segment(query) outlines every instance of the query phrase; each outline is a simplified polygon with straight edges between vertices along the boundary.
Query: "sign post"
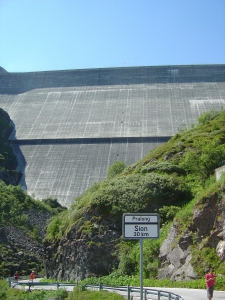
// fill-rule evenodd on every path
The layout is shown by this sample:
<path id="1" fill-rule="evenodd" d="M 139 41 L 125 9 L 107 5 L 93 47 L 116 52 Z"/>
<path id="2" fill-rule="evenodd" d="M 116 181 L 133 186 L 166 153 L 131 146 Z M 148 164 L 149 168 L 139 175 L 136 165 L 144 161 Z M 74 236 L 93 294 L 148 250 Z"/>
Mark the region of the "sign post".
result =
<path id="1" fill-rule="evenodd" d="M 149 238 L 152 239 L 159 238 L 160 223 L 159 222 L 159 216 L 158 214 L 150 213 L 137 213 L 131 214 L 126 212 L 123 216 L 123 227 L 122 225 L 123 233 L 123 238 L 126 239 L 139 239 L 140 243 L 140 300 L 143 300 L 143 239 Z"/>
<path id="2" fill-rule="evenodd" d="M 140 300 L 143 300 L 143 239 L 141 239 L 139 240 L 140 244 Z"/>

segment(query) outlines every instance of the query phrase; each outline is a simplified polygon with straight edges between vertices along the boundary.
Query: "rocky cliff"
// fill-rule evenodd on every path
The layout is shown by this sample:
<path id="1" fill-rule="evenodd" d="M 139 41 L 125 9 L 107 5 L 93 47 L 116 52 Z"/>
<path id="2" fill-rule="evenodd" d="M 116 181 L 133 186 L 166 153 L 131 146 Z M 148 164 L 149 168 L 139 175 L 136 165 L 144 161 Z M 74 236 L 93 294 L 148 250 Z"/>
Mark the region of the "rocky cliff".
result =
<path id="1" fill-rule="evenodd" d="M 51 211 L 38 204 L 35 204 L 35 200 L 31 199 L 21 188 L 17 187 L 21 178 L 21 173 L 16 171 L 17 163 L 17 159 L 12 150 L 9 143 L 8 138 L 13 129 L 13 126 L 9 116 L 5 111 L 0 108 L 0 277 L 12 276 L 17 269 L 21 275 L 27 275 L 33 268 L 37 272 L 41 271 L 43 267 L 43 254 L 44 252 L 43 241 L 45 233 L 45 227 L 49 219 L 53 215 Z"/>
<path id="2" fill-rule="evenodd" d="M 121 230 L 115 220 L 109 218 L 103 219 L 99 218 L 99 213 L 96 211 L 87 211 L 83 214 L 78 222 L 72 226 L 71 230 L 61 239 L 52 244 L 53 243 L 45 243 L 45 257 L 44 261 L 45 269 L 45 275 L 48 277 L 55 278 L 58 280 L 82 280 L 91 276 L 102 276 L 108 274 L 112 269 L 112 268 L 118 264 L 118 259 L 115 253 L 117 245 L 121 235 Z"/>
<path id="3" fill-rule="evenodd" d="M 44 237 L 44 229 L 47 224 L 48 219 L 52 216 L 50 213 L 42 211 L 34 210 L 30 210 L 25 212 L 27 215 L 29 220 L 30 226 L 38 228 L 38 235 L 37 239 L 29 235 L 26 231 L 19 228 L 15 225 L 10 224 L 6 225 L 0 224 L 0 245 L 1 249 L 0 254 L 1 276 L 5 277 L 14 274 L 17 269 L 21 275 L 29 275 L 33 268 L 37 272 L 41 271 L 43 267 L 44 249 L 42 242 L 42 240 Z"/>
<path id="4" fill-rule="evenodd" d="M 17 185 L 18 184 L 20 180 L 22 175 L 20 172 L 16 171 L 17 163 L 17 159 L 13 152 L 9 142 L 8 139 L 13 129 L 13 125 L 12 124 L 9 116 L 5 111 L 0 108 L 0 180 L 4 181 L 7 184 Z"/>
<path id="5" fill-rule="evenodd" d="M 163 279 L 167 278 L 173 281 L 192 280 L 202 277 L 201 269 L 204 273 L 209 266 L 209 262 L 203 257 L 203 249 L 212 249 L 220 262 L 225 262 L 225 187 L 221 186 L 220 190 L 212 193 L 209 197 L 203 198 L 196 203 L 191 218 L 183 231 L 182 220 L 175 219 L 169 230 L 167 237 L 160 248 L 159 261 L 158 278 Z M 53 243 L 46 243 L 44 256 L 45 274 L 48 277 L 55 278 L 59 280 L 81 280 L 91 276 L 102 276 L 109 273 L 118 265 L 119 261 L 115 253 L 122 234 L 121 227 L 112 219 L 99 220 L 95 210 L 84 214 L 80 219 L 63 238 L 58 240 Z"/>
<path id="6" fill-rule="evenodd" d="M 225 274 L 225 264 L 224 259 L 225 247 L 224 230 L 225 226 L 224 219 L 225 206 L 224 191 L 225 180 L 222 176 L 221 181 L 216 182 L 215 169 L 224 165 L 225 145 L 225 111 L 207 113 L 201 117 L 197 126 L 174 136 L 170 141 L 154 149 L 141 161 L 126 168 L 122 173 L 117 175 L 112 179 L 107 179 L 95 185 L 77 200 L 77 206 L 71 207 L 66 215 L 62 216 L 71 226 L 67 226 L 66 221 L 59 221 L 55 226 L 61 233 L 50 236 L 49 241 L 45 248 L 45 272 L 47 277 L 54 277 L 60 279 L 83 279 L 90 276 L 100 276 L 108 273 L 115 268 L 119 274 L 130 275 L 137 275 L 138 265 L 137 253 L 138 249 L 137 245 L 129 242 L 119 243 L 122 234 L 121 225 L 123 213 L 133 212 L 138 213 L 159 212 L 162 216 L 162 223 L 167 224 L 174 221 L 167 234 L 167 226 L 162 226 L 162 235 L 164 239 L 160 247 L 161 239 L 158 244 L 147 247 L 144 270 L 146 276 L 153 276 L 160 279 L 168 278 L 174 281 L 202 278 L 210 265 L 217 268 L 218 274 Z M 82 209 L 82 217 L 77 218 L 80 209 Z M 102 213 L 97 215 L 94 207 Z M 116 217 L 121 219 L 116 221 Z"/>
<path id="7" fill-rule="evenodd" d="M 204 260 L 204 249 L 211 249 L 215 250 L 219 261 L 222 262 L 225 260 L 225 187 L 221 185 L 221 189 L 217 192 L 213 193 L 208 197 L 203 198 L 195 205 L 192 218 L 186 229 L 182 234 L 180 231 L 180 225 L 178 221 L 175 221 L 172 225 L 169 231 L 168 236 L 163 243 L 160 250 L 159 261 L 160 259 L 159 279 L 168 278 L 172 280 L 189 280 L 199 278 L 201 267 L 205 272 L 209 265 L 209 261 Z M 200 262 L 202 266 L 198 266 Z"/>

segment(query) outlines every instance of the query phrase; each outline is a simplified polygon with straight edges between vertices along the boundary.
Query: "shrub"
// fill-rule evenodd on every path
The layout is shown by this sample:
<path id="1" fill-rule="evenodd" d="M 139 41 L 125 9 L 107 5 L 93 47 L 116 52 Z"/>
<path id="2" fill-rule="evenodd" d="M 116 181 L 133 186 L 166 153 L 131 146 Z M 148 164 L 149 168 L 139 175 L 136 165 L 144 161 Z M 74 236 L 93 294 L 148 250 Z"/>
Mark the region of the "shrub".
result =
<path id="1" fill-rule="evenodd" d="M 124 170 L 126 166 L 124 162 L 120 161 L 115 161 L 109 168 L 107 174 L 107 178 L 110 179 L 114 178 L 115 176 L 119 174 Z"/>

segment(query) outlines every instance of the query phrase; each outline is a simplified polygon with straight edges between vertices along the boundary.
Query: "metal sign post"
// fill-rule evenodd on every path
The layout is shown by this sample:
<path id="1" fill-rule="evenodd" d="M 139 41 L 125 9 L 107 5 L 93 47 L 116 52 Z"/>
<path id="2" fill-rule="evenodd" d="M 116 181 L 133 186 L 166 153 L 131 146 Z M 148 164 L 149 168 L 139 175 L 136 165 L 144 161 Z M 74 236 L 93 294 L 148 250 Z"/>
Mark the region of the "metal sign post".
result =
<path id="1" fill-rule="evenodd" d="M 123 215 L 123 238 L 126 239 L 139 239 L 140 243 L 140 300 L 143 300 L 143 239 L 149 238 L 152 239 L 159 238 L 160 223 L 159 222 L 159 215 L 157 214 L 151 213 L 147 214 L 141 213 L 140 214 L 136 213 L 132 214 L 127 213 Z"/>
<path id="2" fill-rule="evenodd" d="M 140 241 L 140 300 L 143 300 L 143 239 L 138 240 Z"/>

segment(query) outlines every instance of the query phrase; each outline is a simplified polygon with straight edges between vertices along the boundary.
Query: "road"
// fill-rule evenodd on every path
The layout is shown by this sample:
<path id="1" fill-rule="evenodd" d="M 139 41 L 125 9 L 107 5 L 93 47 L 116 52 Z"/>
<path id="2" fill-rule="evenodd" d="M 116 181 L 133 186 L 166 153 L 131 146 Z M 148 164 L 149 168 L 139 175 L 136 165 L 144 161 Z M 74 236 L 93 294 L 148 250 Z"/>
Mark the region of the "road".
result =
<path id="1" fill-rule="evenodd" d="M 150 289 L 154 289 L 161 290 L 171 292 L 180 296 L 185 300 L 207 300 L 207 295 L 206 290 L 199 289 L 195 289 L 177 288 L 163 288 L 153 287 Z M 213 300 L 218 300 L 225 299 L 225 291 L 214 291 L 214 295 Z"/>
<path id="2" fill-rule="evenodd" d="M 206 290 L 202 289 L 196 289 L 176 288 L 168 288 L 150 287 L 146 287 L 146 288 L 164 291 L 173 293 L 178 295 L 184 299 L 185 300 L 207 300 L 207 295 Z M 225 300 L 225 291 L 214 291 L 214 295 L 213 300 Z M 140 294 L 138 293 L 132 293 L 133 299 L 134 300 L 140 300 Z M 148 295 L 148 300 L 158 300 L 157 296 L 152 295 Z M 167 298 L 163 297 L 161 299 L 167 300 Z M 120 293 L 123 294 L 125 297 L 125 293 Z"/>

